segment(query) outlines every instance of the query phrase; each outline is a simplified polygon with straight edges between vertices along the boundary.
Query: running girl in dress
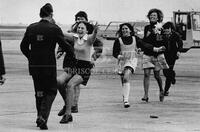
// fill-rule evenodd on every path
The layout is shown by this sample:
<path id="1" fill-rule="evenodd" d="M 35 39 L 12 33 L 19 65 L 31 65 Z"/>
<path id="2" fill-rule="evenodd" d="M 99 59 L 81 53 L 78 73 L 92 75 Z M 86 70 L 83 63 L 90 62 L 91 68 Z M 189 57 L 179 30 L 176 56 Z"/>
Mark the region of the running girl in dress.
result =
<path id="1" fill-rule="evenodd" d="M 132 25 L 128 23 L 125 23 L 121 24 L 119 29 L 118 32 L 119 38 L 116 39 L 113 46 L 113 55 L 117 60 L 118 58 L 118 64 L 121 69 L 119 69 L 119 73 L 121 77 L 122 87 L 122 92 L 124 107 L 126 108 L 130 107 L 129 101 L 130 85 L 130 79 L 131 75 L 135 72 L 137 65 L 137 60 L 138 62 L 137 55 L 137 48 L 139 48 L 139 46 L 143 45 L 143 44 L 142 40 L 138 37 L 134 35 L 134 30 Z"/>

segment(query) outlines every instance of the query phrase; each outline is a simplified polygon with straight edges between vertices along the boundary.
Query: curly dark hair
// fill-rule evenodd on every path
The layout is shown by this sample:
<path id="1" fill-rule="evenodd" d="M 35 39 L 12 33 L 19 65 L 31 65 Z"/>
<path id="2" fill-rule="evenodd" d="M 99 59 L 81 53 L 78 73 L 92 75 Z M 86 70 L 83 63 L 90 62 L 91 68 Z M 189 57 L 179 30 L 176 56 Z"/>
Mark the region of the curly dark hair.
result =
<path id="1" fill-rule="evenodd" d="M 150 19 L 150 15 L 154 12 L 157 13 L 158 17 L 158 22 L 162 22 L 163 21 L 163 17 L 164 17 L 163 13 L 160 9 L 154 8 L 152 9 L 150 9 L 147 15 L 148 19 Z"/>
<path id="2" fill-rule="evenodd" d="M 83 17 L 87 20 L 85 21 L 88 21 L 88 17 L 86 12 L 84 11 L 79 11 L 75 16 L 75 22 L 77 19 L 77 17 Z"/>
<path id="3" fill-rule="evenodd" d="M 176 30 L 174 23 L 173 23 L 169 21 L 167 22 L 163 25 L 164 30 L 165 29 L 167 29 L 171 28 L 173 32 L 174 31 Z"/>
<path id="4" fill-rule="evenodd" d="M 130 29 L 131 33 L 130 33 L 132 37 L 134 34 L 134 30 L 133 26 L 129 23 L 123 23 L 119 25 L 119 29 L 116 34 L 118 34 L 120 38 L 121 36 L 122 38 L 122 27 L 125 25 Z"/>

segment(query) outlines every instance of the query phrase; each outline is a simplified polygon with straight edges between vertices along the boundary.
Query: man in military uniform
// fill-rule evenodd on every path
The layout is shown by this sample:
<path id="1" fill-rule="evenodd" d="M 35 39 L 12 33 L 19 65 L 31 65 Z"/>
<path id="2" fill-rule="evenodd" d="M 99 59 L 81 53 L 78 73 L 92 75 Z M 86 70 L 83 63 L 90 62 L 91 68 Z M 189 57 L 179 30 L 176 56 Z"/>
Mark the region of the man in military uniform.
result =
<path id="1" fill-rule="evenodd" d="M 56 43 L 57 43 L 66 51 L 68 56 L 74 59 L 74 55 L 73 48 L 64 40 L 64 36 L 62 30 L 56 24 L 52 23 L 53 19 L 53 9 L 51 5 L 52 4 L 46 3 L 40 10 L 40 14 L 41 20 L 38 22 L 32 24 L 27 27 L 25 34 L 20 46 L 22 52 L 27 58 L 29 62 L 29 72 L 32 77 L 34 85 L 36 101 L 37 114 L 37 118 L 36 122 L 38 127 L 40 127 L 40 129 L 48 129 L 47 125 L 47 121 L 49 116 L 51 107 L 57 93 L 57 83 L 56 78 L 57 74 L 56 69 L 56 60 L 55 53 Z"/>

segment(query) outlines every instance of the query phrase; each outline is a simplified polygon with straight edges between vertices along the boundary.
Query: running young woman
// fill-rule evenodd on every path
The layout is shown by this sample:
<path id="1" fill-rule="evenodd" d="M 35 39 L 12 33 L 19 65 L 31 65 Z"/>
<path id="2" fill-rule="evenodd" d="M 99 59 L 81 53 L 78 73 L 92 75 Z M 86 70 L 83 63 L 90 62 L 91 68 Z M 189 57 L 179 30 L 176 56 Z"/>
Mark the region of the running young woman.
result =
<path id="1" fill-rule="evenodd" d="M 93 45 L 94 53 L 93 52 L 92 57 L 93 61 L 96 61 L 101 55 L 103 51 L 103 45 L 102 41 L 98 38 L 96 38 Z M 87 13 L 83 11 L 79 11 L 75 16 L 75 22 L 71 27 L 71 31 L 68 32 L 71 32 L 76 33 L 75 29 L 76 29 L 78 22 L 83 21 L 88 21 L 88 17 Z M 79 85 L 75 87 L 74 92 L 74 99 L 73 104 L 71 110 L 72 108 L 72 113 L 78 113 L 78 104 L 80 93 L 80 85 Z M 63 67 L 64 69 L 71 66 L 71 64 L 69 63 L 71 60 L 71 58 L 66 55 L 65 55 L 63 63 Z M 68 79 L 68 76 L 65 75 L 65 73 L 62 74 L 57 77 L 57 81 L 64 83 L 66 82 L 64 81 Z M 62 109 L 58 112 L 58 116 L 63 116 L 65 112 L 66 108 L 65 104 Z M 57 53 L 57 58 L 60 58 L 64 51 L 61 50 L 63 49 L 59 47 Z M 60 93 L 64 101 L 65 96 L 62 91 L 64 89 L 59 87 L 62 85 L 58 86 L 59 93 Z M 68 42 L 73 46 L 74 43 L 72 42 Z M 93 33 L 92 32 L 92 30 L 87 33 L 89 34 Z M 94 67 L 94 62 L 93 65 Z M 67 78 L 65 78 L 66 76 Z"/>
<path id="2" fill-rule="evenodd" d="M 144 79 L 144 95 L 142 99 L 142 101 L 144 101 L 148 102 L 149 98 L 148 95 L 150 80 L 151 71 L 153 68 L 154 74 L 154 76 L 158 84 L 159 88 L 159 100 L 162 102 L 164 99 L 164 93 L 162 84 L 162 80 L 160 76 L 160 70 L 169 68 L 168 67 L 164 56 L 164 52 L 166 48 L 165 42 L 163 42 L 163 40 L 161 32 L 162 26 L 161 22 L 163 21 L 163 14 L 161 10 L 155 8 L 150 10 L 149 11 L 147 16 L 150 22 L 150 24 L 144 27 L 144 36 L 143 41 L 144 41 L 150 44 L 150 45 L 149 49 L 143 48 L 145 49 L 141 49 L 144 51 L 143 58 Z"/>
<path id="3" fill-rule="evenodd" d="M 134 30 L 132 25 L 128 23 L 124 23 L 122 24 L 121 24 L 119 29 L 118 32 L 119 38 L 116 39 L 113 46 L 113 55 L 118 61 L 121 66 L 122 70 L 122 73 L 120 74 L 121 78 L 122 85 L 122 89 L 123 103 L 125 108 L 131 107 L 130 106 L 129 102 L 130 84 L 130 79 L 131 75 L 135 72 L 137 65 L 137 60 L 138 62 L 137 55 L 137 46 L 138 48 L 143 45 L 144 45 L 144 42 L 136 36 L 134 36 Z"/>
<path id="4" fill-rule="evenodd" d="M 94 27 L 92 25 L 85 21 L 79 21 L 76 28 L 76 33 L 69 33 L 65 34 L 66 39 L 73 42 L 74 44 L 74 49 L 76 61 L 75 62 L 71 62 L 71 68 L 67 67 L 65 70 L 65 74 L 63 74 L 64 78 L 65 78 L 64 82 L 67 82 L 67 84 L 62 82 L 57 81 L 58 85 L 63 85 L 60 87 L 65 89 L 63 91 L 65 95 L 66 95 L 64 100 L 65 102 L 66 110 L 65 108 L 65 113 L 62 118 L 60 122 L 61 123 L 67 123 L 73 120 L 71 113 L 71 109 L 73 101 L 74 92 L 74 88 L 79 85 L 81 84 L 86 85 L 89 79 L 91 73 L 91 69 L 93 66 L 91 61 L 92 51 L 93 44 L 96 38 L 98 28 L 97 23 Z M 94 28 L 92 34 L 86 34 L 93 28 Z"/>

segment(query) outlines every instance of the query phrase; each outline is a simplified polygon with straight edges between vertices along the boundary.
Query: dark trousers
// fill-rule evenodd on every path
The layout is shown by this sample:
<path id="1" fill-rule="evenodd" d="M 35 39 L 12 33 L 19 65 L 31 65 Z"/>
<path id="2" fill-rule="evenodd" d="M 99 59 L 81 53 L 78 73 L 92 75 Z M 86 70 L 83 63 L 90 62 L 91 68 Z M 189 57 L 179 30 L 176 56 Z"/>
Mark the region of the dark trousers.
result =
<path id="1" fill-rule="evenodd" d="M 57 93 L 57 89 L 56 85 L 57 85 L 56 77 L 49 76 L 33 75 L 32 78 L 33 78 L 35 94 L 36 102 L 37 115 L 40 116 L 41 116 L 47 121 L 49 116 L 52 104 L 55 98 Z"/>
<path id="2" fill-rule="evenodd" d="M 166 60 L 169 67 L 168 69 L 163 69 L 163 73 L 165 77 L 166 77 L 164 90 L 167 91 L 170 89 L 172 82 L 173 80 L 174 82 L 176 74 L 174 70 L 173 71 L 174 67 L 176 59 L 172 58 L 167 58 L 166 56 Z"/>
<path id="3" fill-rule="evenodd" d="M 5 68 L 3 55 L 1 42 L 0 40 L 0 76 L 4 75 L 5 73 Z"/>

